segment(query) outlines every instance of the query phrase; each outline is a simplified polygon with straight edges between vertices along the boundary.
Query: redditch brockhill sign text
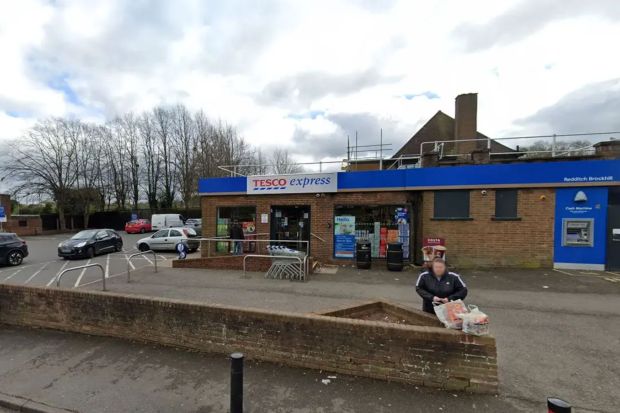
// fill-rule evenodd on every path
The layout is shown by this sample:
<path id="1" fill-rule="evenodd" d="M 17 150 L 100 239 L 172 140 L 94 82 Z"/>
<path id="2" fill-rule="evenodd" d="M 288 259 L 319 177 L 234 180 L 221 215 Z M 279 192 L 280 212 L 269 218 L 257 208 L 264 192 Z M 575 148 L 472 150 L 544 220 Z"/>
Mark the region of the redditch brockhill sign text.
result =
<path id="1" fill-rule="evenodd" d="M 247 176 L 247 194 L 252 194 L 256 195 L 261 194 L 288 193 L 314 193 L 337 192 L 337 173 L 320 173 L 316 174 L 302 174 L 280 175 L 256 176 Z"/>

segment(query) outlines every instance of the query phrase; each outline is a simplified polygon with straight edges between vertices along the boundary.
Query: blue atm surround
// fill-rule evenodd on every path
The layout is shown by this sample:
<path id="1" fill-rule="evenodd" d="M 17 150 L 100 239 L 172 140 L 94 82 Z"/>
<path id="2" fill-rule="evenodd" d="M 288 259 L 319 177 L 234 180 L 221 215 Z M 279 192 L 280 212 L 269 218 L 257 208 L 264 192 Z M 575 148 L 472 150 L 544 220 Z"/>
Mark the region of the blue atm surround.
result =
<path id="1" fill-rule="evenodd" d="M 554 268 L 604 270 L 606 258 L 606 232 L 608 196 L 608 187 L 571 187 L 556 189 L 556 198 L 554 232 Z M 593 246 L 562 246 L 562 239 L 563 223 L 564 219 L 593 219 Z M 579 191 L 583 192 L 588 200 L 576 202 L 575 197 Z"/>

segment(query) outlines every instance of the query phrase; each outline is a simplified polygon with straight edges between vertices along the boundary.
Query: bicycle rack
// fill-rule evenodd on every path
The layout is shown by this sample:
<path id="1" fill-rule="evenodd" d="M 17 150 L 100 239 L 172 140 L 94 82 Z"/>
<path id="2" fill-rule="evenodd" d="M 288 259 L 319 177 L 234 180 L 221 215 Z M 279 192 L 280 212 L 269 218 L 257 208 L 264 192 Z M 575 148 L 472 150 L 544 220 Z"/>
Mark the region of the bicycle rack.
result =
<path id="1" fill-rule="evenodd" d="M 153 260 L 155 272 L 156 273 L 158 272 L 157 265 L 157 256 L 154 250 L 149 250 L 147 251 L 141 252 L 130 255 L 127 259 L 127 282 L 129 283 L 131 282 L 130 277 L 130 263 L 131 259 L 137 256 L 140 256 L 152 253 L 154 261 Z"/>
<path id="2" fill-rule="evenodd" d="M 102 274 L 102 279 L 103 291 L 106 291 L 105 276 L 105 271 L 102 265 L 97 263 L 92 263 L 94 264 L 89 264 L 81 266 L 69 268 L 64 270 L 57 275 L 56 283 L 56 287 L 59 287 L 62 276 L 66 273 L 72 271 L 82 269 L 94 267 L 98 267 L 101 270 Z"/>

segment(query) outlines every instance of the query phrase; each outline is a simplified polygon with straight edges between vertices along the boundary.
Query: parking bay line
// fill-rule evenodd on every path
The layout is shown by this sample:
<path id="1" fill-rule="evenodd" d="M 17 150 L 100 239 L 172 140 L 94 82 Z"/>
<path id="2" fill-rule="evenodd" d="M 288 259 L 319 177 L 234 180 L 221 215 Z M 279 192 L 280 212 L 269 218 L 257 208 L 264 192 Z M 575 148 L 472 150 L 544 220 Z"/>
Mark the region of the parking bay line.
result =
<path id="1" fill-rule="evenodd" d="M 68 259 L 62 266 L 60 269 L 46 285 L 46 287 L 48 287 L 52 285 L 56 280 L 58 276 L 66 267 L 69 263 Z"/>
<path id="2" fill-rule="evenodd" d="M 74 285 L 74 288 L 78 287 L 81 280 L 85 273 L 87 269 L 88 268 L 83 268 Z M 85 265 L 90 265 L 91 261 L 91 259 L 89 259 Z"/>
<path id="3" fill-rule="evenodd" d="M 39 274 L 51 263 L 49 262 L 47 263 L 45 263 L 40 269 L 35 272 L 26 280 L 25 279 L 24 285 L 27 284 Z"/>
<path id="4" fill-rule="evenodd" d="M 18 269 L 10 275 L 6 277 L 3 281 L 4 282 L 8 281 L 24 269 L 23 267 Z"/>
<path id="5" fill-rule="evenodd" d="M 102 280 L 98 279 L 80 285 L 79 288 L 80 288 L 97 283 L 100 283 L 101 281 Z M 109 276 L 108 278 L 110 279 L 125 275 L 128 273 L 124 270 L 123 272 L 117 273 Z M 143 265 L 145 266 L 138 267 L 137 270 L 140 270 L 149 267 L 149 265 Z M 135 266 L 133 269 L 136 270 Z"/>

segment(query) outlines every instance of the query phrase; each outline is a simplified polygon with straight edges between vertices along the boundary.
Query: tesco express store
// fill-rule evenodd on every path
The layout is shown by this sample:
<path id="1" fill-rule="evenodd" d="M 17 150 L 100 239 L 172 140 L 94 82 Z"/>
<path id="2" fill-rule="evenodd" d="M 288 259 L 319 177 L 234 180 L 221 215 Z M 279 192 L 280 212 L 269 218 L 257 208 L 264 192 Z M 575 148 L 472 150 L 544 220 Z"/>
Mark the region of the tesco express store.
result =
<path id="1" fill-rule="evenodd" d="M 346 263 L 354 259 L 356 240 L 370 240 L 373 260 L 385 258 L 387 242 L 403 243 L 405 260 L 421 265 L 423 259 L 421 249 L 429 240 L 440 241 L 447 249 L 446 257 L 451 264 L 466 267 L 479 266 L 547 267 L 600 270 L 616 270 L 620 268 L 620 159 L 604 160 L 548 161 L 499 164 L 452 166 L 409 169 L 214 178 L 200 179 L 199 184 L 203 222 L 203 237 L 226 237 L 233 222 L 239 222 L 247 239 L 282 240 L 294 248 L 304 249 L 306 244 L 294 241 L 309 241 L 309 254 L 316 260 L 326 263 Z M 203 258 L 229 254 L 230 246 L 225 242 L 214 242 L 210 251 L 202 250 Z M 262 253 L 256 243 L 246 242 L 245 253 Z"/>

